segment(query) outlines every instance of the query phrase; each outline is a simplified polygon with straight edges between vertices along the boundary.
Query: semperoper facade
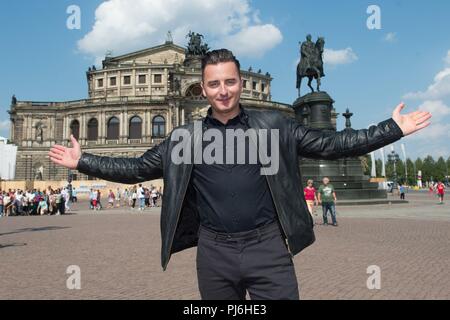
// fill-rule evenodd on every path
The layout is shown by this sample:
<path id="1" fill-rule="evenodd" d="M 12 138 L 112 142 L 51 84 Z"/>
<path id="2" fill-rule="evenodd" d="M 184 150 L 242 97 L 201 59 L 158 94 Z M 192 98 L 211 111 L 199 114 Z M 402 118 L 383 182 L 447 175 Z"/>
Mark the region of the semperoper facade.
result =
<path id="1" fill-rule="evenodd" d="M 208 48 L 202 41 L 202 35 L 195 33 L 189 33 L 190 40 L 187 48 L 174 44 L 170 37 L 162 45 L 115 57 L 107 55 L 103 61 L 101 70 L 91 66 L 86 73 L 88 88 L 88 98 L 76 101 L 50 102 L 18 101 L 13 95 L 10 109 L 11 129 L 11 142 L 18 146 L 15 180 L 66 180 L 69 176 L 74 180 L 88 180 L 92 178 L 75 171 L 71 171 L 52 163 L 47 155 L 49 148 L 54 144 L 68 145 L 71 133 L 77 138 L 84 151 L 98 155 L 118 157 L 138 157 L 151 147 L 159 143 L 176 127 L 200 118 L 205 115 L 209 106 L 207 100 L 202 96 L 201 83 L 201 57 Z M 293 116 L 292 106 L 271 101 L 271 75 L 250 69 L 240 71 L 245 83 L 241 103 L 248 108 L 258 108 L 262 110 L 275 109 L 281 110 Z"/>

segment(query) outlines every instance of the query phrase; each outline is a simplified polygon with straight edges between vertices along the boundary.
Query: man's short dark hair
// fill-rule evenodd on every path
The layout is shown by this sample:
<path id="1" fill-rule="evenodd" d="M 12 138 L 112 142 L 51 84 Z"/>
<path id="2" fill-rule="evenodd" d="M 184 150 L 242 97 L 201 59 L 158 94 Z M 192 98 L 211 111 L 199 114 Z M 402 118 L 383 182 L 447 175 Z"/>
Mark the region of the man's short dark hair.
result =
<path id="1" fill-rule="evenodd" d="M 240 77 L 240 63 L 230 50 L 224 49 L 220 49 L 216 50 L 213 50 L 208 52 L 203 56 L 202 61 L 202 78 L 204 74 L 204 71 L 207 65 L 215 65 L 219 63 L 229 62 L 233 62 L 236 66 Z"/>

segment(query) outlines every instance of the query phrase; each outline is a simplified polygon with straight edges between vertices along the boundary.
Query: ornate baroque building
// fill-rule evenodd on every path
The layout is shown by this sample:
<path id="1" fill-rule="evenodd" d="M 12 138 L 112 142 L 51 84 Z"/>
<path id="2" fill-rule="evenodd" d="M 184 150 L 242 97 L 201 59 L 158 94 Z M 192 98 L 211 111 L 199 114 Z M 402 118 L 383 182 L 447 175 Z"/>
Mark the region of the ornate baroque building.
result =
<path id="1" fill-rule="evenodd" d="M 78 140 L 84 151 L 98 155 L 118 157 L 137 157 L 153 146 L 159 143 L 176 127 L 204 116 L 209 106 L 207 100 L 202 96 L 200 56 L 192 48 L 201 43 L 201 35 L 190 33 L 191 41 L 187 49 L 179 46 L 168 40 L 162 45 L 115 57 L 105 56 L 102 69 L 90 68 L 86 73 L 88 88 L 88 98 L 76 101 L 52 102 L 19 101 L 13 96 L 10 112 L 11 128 L 11 141 L 18 146 L 15 180 L 67 180 L 70 174 L 73 180 L 87 180 L 94 179 L 74 171 L 70 171 L 51 162 L 47 154 L 53 144 L 68 145 L 71 132 Z M 294 117 L 292 106 L 271 101 L 271 77 L 269 73 L 255 72 L 251 69 L 241 72 L 245 87 L 240 101 L 246 108 L 278 109 Z"/>

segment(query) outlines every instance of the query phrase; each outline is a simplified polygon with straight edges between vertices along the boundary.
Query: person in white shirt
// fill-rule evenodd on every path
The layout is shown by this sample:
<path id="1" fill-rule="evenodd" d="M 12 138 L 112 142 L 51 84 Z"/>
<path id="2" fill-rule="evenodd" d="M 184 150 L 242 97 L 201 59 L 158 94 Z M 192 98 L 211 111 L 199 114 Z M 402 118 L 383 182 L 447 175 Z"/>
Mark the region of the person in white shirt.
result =
<path id="1" fill-rule="evenodd" d="M 38 212 L 40 208 L 40 213 L 41 215 L 48 214 L 49 210 L 48 212 L 48 206 L 46 200 L 43 198 L 41 198 L 41 199 L 38 206 L 39 207 Z"/>
<path id="2" fill-rule="evenodd" d="M 22 193 L 22 191 L 18 191 L 17 193 L 16 191 L 16 198 L 15 202 L 17 210 L 17 214 L 20 215 L 23 213 L 23 201 L 24 197 Z"/>
<path id="3" fill-rule="evenodd" d="M 139 188 L 137 190 L 137 197 L 139 200 L 139 210 L 143 211 L 145 208 L 145 190 L 142 186 L 142 184 L 139 184 Z"/>
<path id="4" fill-rule="evenodd" d="M 64 201 L 65 208 L 65 212 L 71 211 L 70 210 L 69 203 L 70 199 L 70 195 L 66 187 L 61 191 L 62 201 Z"/>

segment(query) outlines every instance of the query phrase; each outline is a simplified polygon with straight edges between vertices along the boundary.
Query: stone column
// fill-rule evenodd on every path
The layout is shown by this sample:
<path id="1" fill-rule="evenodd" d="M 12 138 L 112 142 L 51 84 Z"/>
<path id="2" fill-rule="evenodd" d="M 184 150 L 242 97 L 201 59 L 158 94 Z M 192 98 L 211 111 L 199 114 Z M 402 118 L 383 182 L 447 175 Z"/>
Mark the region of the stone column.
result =
<path id="1" fill-rule="evenodd" d="M 151 96 L 152 94 L 152 86 L 153 80 L 152 76 L 153 76 L 152 72 L 152 68 L 150 67 L 149 66 L 148 77 L 149 75 L 148 88 L 148 95 Z"/>
<path id="2" fill-rule="evenodd" d="M 169 105 L 166 107 L 168 108 L 167 111 L 166 132 L 170 132 L 171 131 L 173 126 L 172 125 L 172 113 L 171 106 Z"/>
<path id="3" fill-rule="evenodd" d="M 63 119 L 63 135 L 62 139 L 64 144 L 67 144 L 67 140 L 68 136 L 67 131 L 67 116 L 64 116 Z"/>
<path id="4" fill-rule="evenodd" d="M 119 98 L 121 95 L 121 88 L 122 84 L 121 77 L 121 72 L 119 69 L 116 76 L 116 80 L 117 92 Z"/>
<path id="5" fill-rule="evenodd" d="M 168 88 L 167 84 L 168 80 L 168 69 L 166 68 L 164 68 L 164 79 L 162 79 L 164 86 L 164 95 L 167 96 L 168 94 Z"/>
<path id="6" fill-rule="evenodd" d="M 125 143 L 124 129 L 125 123 L 124 117 L 123 110 L 122 110 L 119 117 L 120 124 L 119 127 L 119 144 Z"/>
<path id="7" fill-rule="evenodd" d="M 104 144 L 106 143 L 106 129 L 107 131 L 106 115 L 105 111 L 102 111 L 102 120 L 103 124 L 102 128 L 103 134 L 102 139 L 103 137 L 102 144 Z"/>
<path id="8" fill-rule="evenodd" d="M 81 117 L 80 126 L 80 143 L 81 145 L 85 145 L 86 144 L 87 132 L 86 116 L 85 113 L 82 113 Z"/>
<path id="9" fill-rule="evenodd" d="M 123 138 L 125 143 L 127 143 L 129 135 L 128 117 L 128 111 L 126 110 L 123 112 L 124 124 L 123 132 L 124 138 Z"/>
<path id="10" fill-rule="evenodd" d="M 136 70 L 133 66 L 132 73 L 132 77 L 131 81 L 132 89 L 132 96 L 136 96 Z"/>
<path id="11" fill-rule="evenodd" d="M 31 115 L 28 114 L 25 119 L 25 132 L 27 143 L 30 139 L 31 141 L 32 133 L 32 122 Z"/>
<path id="12" fill-rule="evenodd" d="M 49 141 L 52 143 L 54 143 L 55 136 L 55 132 L 54 117 L 52 116 L 48 118 L 48 122 L 49 126 L 48 125 L 49 135 Z"/>
<path id="13" fill-rule="evenodd" d="M 147 143 L 148 142 L 149 142 L 151 137 L 150 130 L 150 112 L 149 110 L 145 110 L 147 111 L 145 112 L 142 124 L 143 126 L 142 130 L 143 132 L 143 142 Z"/>

